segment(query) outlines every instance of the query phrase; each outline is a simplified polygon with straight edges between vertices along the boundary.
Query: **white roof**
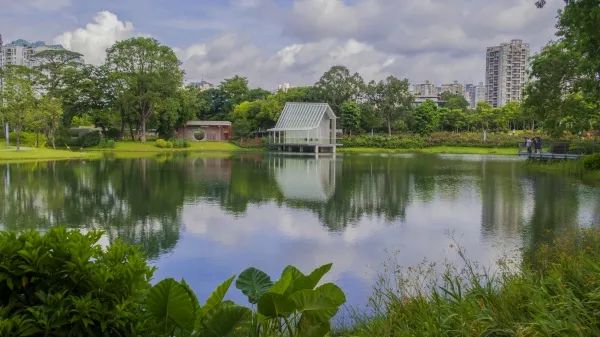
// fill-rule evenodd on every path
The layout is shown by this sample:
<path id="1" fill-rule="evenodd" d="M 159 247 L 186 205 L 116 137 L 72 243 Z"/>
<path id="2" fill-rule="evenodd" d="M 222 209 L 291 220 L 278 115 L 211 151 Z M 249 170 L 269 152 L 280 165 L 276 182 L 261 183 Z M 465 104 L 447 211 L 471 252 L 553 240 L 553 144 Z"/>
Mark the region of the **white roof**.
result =
<path id="1" fill-rule="evenodd" d="M 331 119 L 336 119 L 336 117 L 332 110 L 327 103 L 291 103 L 287 102 L 274 128 L 267 130 L 270 131 L 307 130 L 314 129 L 318 127 L 325 114 Z"/>

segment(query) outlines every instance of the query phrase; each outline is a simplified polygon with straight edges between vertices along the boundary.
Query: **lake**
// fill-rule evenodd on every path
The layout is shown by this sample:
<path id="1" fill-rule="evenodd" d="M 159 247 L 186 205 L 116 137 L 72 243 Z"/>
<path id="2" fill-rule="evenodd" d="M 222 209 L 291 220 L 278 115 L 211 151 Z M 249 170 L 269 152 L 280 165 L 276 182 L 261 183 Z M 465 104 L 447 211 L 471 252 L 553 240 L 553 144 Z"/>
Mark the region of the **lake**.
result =
<path id="1" fill-rule="evenodd" d="M 340 155 L 322 158 L 260 154 L 200 154 L 162 155 L 150 158 L 0 164 L 1 197 L 0 218 L 2 228 L 16 230 L 30 228 L 40 230 L 59 224 L 82 229 L 98 228 L 105 230 L 105 243 L 119 238 L 140 245 L 157 268 L 156 277 L 185 278 L 197 292 L 201 300 L 220 282 L 250 266 L 260 268 L 276 279 L 285 265 L 292 264 L 307 272 L 322 264 L 333 262 L 334 266 L 327 278 L 338 283 L 345 291 L 350 305 L 363 307 L 385 262 L 392 260 L 403 266 L 416 265 L 423 261 L 453 261 L 456 257 L 456 244 L 462 246 L 469 257 L 485 266 L 493 266 L 498 259 L 507 256 L 518 256 L 520 249 L 534 247 L 562 229 L 599 223 L 600 217 L 600 189 L 561 176 L 530 172 L 519 159 L 507 156 L 441 155 Z M 232 288 L 230 298 L 243 302 L 242 294 Z"/>

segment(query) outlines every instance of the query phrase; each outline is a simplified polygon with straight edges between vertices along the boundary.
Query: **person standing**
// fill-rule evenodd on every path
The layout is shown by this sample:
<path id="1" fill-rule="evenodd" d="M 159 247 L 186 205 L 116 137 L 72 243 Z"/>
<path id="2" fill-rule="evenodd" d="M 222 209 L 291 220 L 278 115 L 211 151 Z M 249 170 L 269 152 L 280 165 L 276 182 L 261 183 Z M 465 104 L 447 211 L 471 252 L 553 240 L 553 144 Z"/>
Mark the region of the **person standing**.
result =
<path id="1" fill-rule="evenodd" d="M 525 143 L 526 149 L 528 153 L 528 155 L 531 155 L 532 153 L 532 139 L 528 137 L 525 138 Z"/>
<path id="2" fill-rule="evenodd" d="M 536 137 L 534 142 L 535 150 L 536 154 L 541 154 L 542 144 L 540 136 Z"/>

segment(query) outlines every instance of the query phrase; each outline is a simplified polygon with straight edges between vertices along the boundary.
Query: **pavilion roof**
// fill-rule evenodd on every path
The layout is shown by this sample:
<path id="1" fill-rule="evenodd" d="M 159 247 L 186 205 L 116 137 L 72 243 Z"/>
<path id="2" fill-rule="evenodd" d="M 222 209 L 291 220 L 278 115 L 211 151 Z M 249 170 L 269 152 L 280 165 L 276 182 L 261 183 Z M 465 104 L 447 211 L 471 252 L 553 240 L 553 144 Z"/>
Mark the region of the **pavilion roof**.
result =
<path id="1" fill-rule="evenodd" d="M 267 130 L 271 131 L 309 130 L 314 129 L 318 127 L 325 114 L 331 119 L 335 119 L 336 117 L 329 105 L 326 103 L 303 103 L 287 102 L 274 128 Z"/>

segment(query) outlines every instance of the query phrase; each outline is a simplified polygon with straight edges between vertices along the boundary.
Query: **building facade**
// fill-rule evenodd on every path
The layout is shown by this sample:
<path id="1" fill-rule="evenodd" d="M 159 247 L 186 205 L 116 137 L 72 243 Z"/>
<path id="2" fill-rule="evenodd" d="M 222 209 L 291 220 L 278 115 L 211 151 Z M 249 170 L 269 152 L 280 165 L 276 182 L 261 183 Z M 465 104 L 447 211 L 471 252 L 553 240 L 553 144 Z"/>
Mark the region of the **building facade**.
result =
<path id="1" fill-rule="evenodd" d="M 447 84 L 442 84 L 439 94 L 446 92 L 448 92 L 455 95 L 463 95 L 464 89 L 463 85 L 457 81 L 453 81 L 455 82 Z"/>
<path id="2" fill-rule="evenodd" d="M 434 84 L 429 81 L 425 81 L 425 83 L 415 84 L 413 87 L 413 93 L 415 96 L 422 97 L 428 97 L 437 96 L 439 93 L 439 88 Z"/>
<path id="3" fill-rule="evenodd" d="M 47 50 L 65 50 L 61 45 L 48 45 L 41 41 L 34 42 L 30 42 L 20 39 L 5 45 L 2 45 L 1 38 L 0 39 L 0 63 L 0 67 L 4 67 L 6 65 L 17 65 L 29 67 L 39 66 L 39 62 L 33 58 L 34 54 Z M 83 63 L 83 58 L 81 58 L 77 61 Z"/>
<path id="4" fill-rule="evenodd" d="M 523 87 L 526 81 L 526 73 L 528 66 L 528 60 L 530 52 L 529 44 L 525 43 L 521 40 L 516 39 L 508 43 L 503 43 L 498 46 L 488 47 L 486 54 L 486 86 L 487 88 L 486 101 L 494 107 L 499 107 L 511 101 L 520 101 L 522 98 L 522 93 Z"/>
<path id="5" fill-rule="evenodd" d="M 474 87 L 475 95 L 473 108 L 475 108 L 478 102 L 486 102 L 487 98 L 487 90 L 486 86 L 483 82 L 479 82 L 479 84 Z"/>

